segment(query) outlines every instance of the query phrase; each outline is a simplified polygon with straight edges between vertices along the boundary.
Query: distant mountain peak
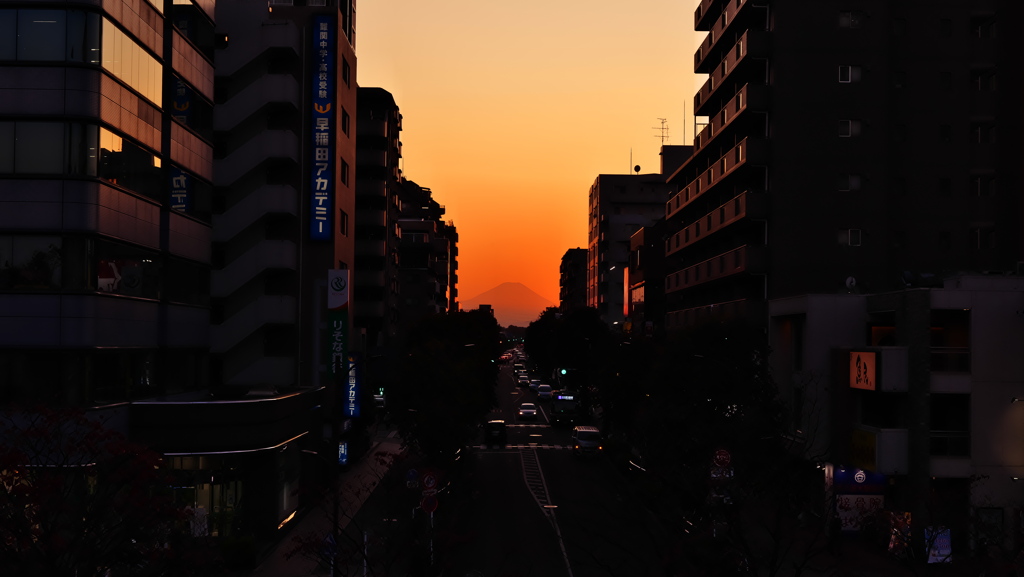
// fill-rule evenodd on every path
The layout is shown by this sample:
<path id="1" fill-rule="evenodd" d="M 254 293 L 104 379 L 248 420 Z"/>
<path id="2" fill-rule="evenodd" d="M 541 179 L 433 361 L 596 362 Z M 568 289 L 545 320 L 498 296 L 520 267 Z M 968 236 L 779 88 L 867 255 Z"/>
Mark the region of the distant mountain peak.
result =
<path id="1" fill-rule="evenodd" d="M 463 300 L 461 308 L 465 310 L 477 309 L 481 305 L 490 305 L 494 311 L 495 316 L 501 326 L 507 327 L 512 325 L 525 327 L 538 318 L 545 309 L 556 305 L 519 282 L 505 282 L 474 297 Z"/>

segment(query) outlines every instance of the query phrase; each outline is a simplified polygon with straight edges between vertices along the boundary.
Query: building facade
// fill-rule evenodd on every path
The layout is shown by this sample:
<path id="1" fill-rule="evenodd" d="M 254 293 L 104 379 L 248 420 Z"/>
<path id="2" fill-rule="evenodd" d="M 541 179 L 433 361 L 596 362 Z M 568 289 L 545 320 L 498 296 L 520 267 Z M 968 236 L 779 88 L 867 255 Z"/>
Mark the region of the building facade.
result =
<path id="1" fill-rule="evenodd" d="M 1020 65 L 1019 4 L 995 0 L 961 4 L 952 3 L 864 1 L 848 8 L 794 1 L 704 0 L 695 12 L 695 28 L 708 33 L 694 56 L 694 70 L 709 77 L 694 97 L 694 113 L 709 120 L 695 138 L 693 156 L 670 177 L 675 191 L 666 208 L 670 238 L 667 286 L 670 327 L 687 328 L 706 322 L 742 322 L 764 330 L 767 300 L 802 293 L 896 290 L 957 271 L 1015 271 L 1020 257 L 1020 164 L 1014 160 L 1020 149 Z"/>
<path id="2" fill-rule="evenodd" d="M 630 175 L 599 175 L 589 191 L 589 229 L 586 289 L 587 295 L 586 305 L 596 309 L 609 326 L 620 330 L 626 318 L 629 252 L 629 237 L 642 227 L 650 225 L 664 214 L 664 205 L 670 191 L 663 174 L 654 173 Z"/>
<path id="3" fill-rule="evenodd" d="M 359 87 L 358 92 L 356 215 L 355 225 L 356 245 L 356 267 L 353 286 L 355 328 L 360 332 L 366 351 L 390 345 L 397 331 L 399 298 L 398 283 L 399 215 L 401 207 L 399 189 L 401 178 L 400 168 L 402 116 L 392 95 L 384 89 Z"/>
<path id="4" fill-rule="evenodd" d="M 1024 298 L 1024 277 L 996 275 L 961 275 L 947 278 L 940 286 L 873 294 L 810 294 L 772 300 L 769 305 L 773 373 L 792 409 L 790 427 L 807 452 L 832 470 L 843 468 L 884 476 L 884 489 L 874 497 L 877 508 L 908 512 L 922 524 L 951 527 L 953 555 L 981 553 L 985 542 L 1016 549 L 1024 538 L 1019 522 L 1020 489 L 1016 481 L 1024 475 L 1024 420 L 1018 400 L 1024 397 L 1024 365 L 1018 352 L 1024 347 L 1024 330 L 1018 320 Z"/>
<path id="5" fill-rule="evenodd" d="M 560 282 L 559 309 L 562 314 L 567 314 L 573 311 L 587 306 L 586 296 L 587 260 L 587 249 L 577 247 L 567 250 L 561 259 L 559 270 Z"/>
<path id="6" fill-rule="evenodd" d="M 0 190 L 0 396 L 4 404 L 40 402 L 60 406 L 94 407 L 207 388 L 210 311 L 207 286 L 211 267 L 213 55 L 213 3 L 69 2 L 43 7 L 35 3 L 1 2 L 0 7 Z"/>

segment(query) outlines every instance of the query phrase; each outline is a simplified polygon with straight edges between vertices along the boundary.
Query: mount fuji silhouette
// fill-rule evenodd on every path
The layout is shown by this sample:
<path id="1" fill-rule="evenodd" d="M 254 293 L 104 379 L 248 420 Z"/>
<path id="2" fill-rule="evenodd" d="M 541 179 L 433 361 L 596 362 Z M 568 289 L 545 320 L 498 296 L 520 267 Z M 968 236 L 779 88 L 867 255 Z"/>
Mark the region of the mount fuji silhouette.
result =
<path id="1" fill-rule="evenodd" d="M 515 282 L 506 282 L 472 298 L 463 300 L 460 307 L 464 310 L 476 309 L 481 305 L 490 305 L 494 311 L 495 317 L 501 327 L 516 326 L 525 327 L 537 319 L 545 309 L 556 305 L 530 289 L 521 283 Z"/>

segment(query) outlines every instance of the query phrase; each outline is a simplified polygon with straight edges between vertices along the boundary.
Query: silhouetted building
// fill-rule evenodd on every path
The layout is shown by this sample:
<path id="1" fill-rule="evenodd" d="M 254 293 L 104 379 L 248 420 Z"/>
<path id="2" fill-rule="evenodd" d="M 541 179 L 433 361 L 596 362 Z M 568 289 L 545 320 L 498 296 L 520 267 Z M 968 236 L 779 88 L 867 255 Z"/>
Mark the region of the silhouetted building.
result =
<path id="1" fill-rule="evenodd" d="M 392 95 L 384 89 L 359 87 L 358 92 L 356 211 L 355 227 L 356 245 L 356 263 L 353 285 L 355 330 L 362 331 L 366 352 L 389 345 L 397 331 L 399 289 L 398 285 L 399 221 L 401 173 L 400 169 L 402 117 Z"/>
<path id="2" fill-rule="evenodd" d="M 573 311 L 587 306 L 586 292 L 587 266 L 587 249 L 581 248 L 567 249 L 561 259 L 559 272 L 560 276 L 560 298 L 559 309 L 562 314 L 567 314 Z"/>
<path id="3" fill-rule="evenodd" d="M 399 307 L 400 331 L 414 325 L 424 317 L 449 311 L 451 294 L 454 288 L 454 272 L 457 268 L 456 237 L 454 223 L 442 221 L 446 209 L 432 197 L 432 191 L 403 178 L 400 192 L 402 208 L 399 223 L 401 238 L 399 253 L 399 283 L 400 303 Z"/>
<path id="4" fill-rule="evenodd" d="M 750 327 L 772 347 L 772 370 L 790 414 L 792 438 L 806 455 L 819 457 L 829 473 L 859 470 L 862 479 L 884 475 L 875 495 L 860 501 L 911 514 L 917 536 L 929 522 L 952 527 L 953 556 L 967 555 L 978 542 L 1019 545 L 1020 527 L 1005 520 L 1017 517 L 1012 479 L 1024 472 L 1019 433 L 1024 423 L 1011 401 L 1024 384 L 1018 356 L 1024 337 L 1012 321 L 1021 300 L 1021 216 L 1021 3 L 999 0 L 959 3 L 865 1 L 849 7 L 798 1 L 704 0 L 695 12 L 695 28 L 709 32 L 694 57 L 696 72 L 710 75 L 694 98 L 694 112 L 709 121 L 694 139 L 694 154 L 669 179 L 675 191 L 666 209 L 668 326 L 689 330 L 713 323 Z"/>
<path id="5" fill-rule="evenodd" d="M 664 308 L 664 257 L 665 253 L 664 234 L 664 219 L 659 219 L 649 226 L 643 227 L 631 236 L 628 269 L 628 312 L 625 331 L 634 337 L 650 337 L 663 334 Z"/>
<path id="6" fill-rule="evenodd" d="M 589 195 L 589 235 L 587 277 L 587 306 L 595 308 L 610 327 L 620 327 L 626 316 L 626 276 L 629 257 L 629 238 L 633 233 L 664 215 L 665 203 L 669 195 L 665 174 L 652 173 L 632 175 L 599 175 L 591 187 Z"/>
<path id="7" fill-rule="evenodd" d="M 1015 271 L 1020 258 L 1021 119 L 1019 3 L 996 1 L 938 5 L 924 0 L 898 3 L 873 0 L 848 8 L 796 0 L 769 2 L 704 0 L 695 13 L 695 28 L 709 32 L 694 56 L 695 72 L 710 75 L 694 98 L 694 113 L 709 122 L 695 137 L 693 156 L 669 178 L 675 192 L 665 212 L 669 230 L 667 294 L 670 327 L 687 328 L 706 322 L 742 322 L 762 331 L 767 321 L 766 300 L 798 294 L 896 290 L 957 271 Z"/>

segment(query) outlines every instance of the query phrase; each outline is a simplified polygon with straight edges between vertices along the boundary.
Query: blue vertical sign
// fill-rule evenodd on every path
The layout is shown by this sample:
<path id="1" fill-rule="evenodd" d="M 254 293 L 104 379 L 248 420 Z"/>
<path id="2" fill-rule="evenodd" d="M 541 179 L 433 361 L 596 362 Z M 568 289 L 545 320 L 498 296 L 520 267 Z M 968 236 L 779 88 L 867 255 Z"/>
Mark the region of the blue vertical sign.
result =
<path id="1" fill-rule="evenodd" d="M 346 416 L 355 418 L 360 416 L 360 399 L 359 374 L 360 366 L 357 353 L 350 353 L 349 358 L 348 373 L 345 391 L 344 414 Z"/>
<path id="2" fill-rule="evenodd" d="M 332 236 L 333 193 L 334 189 L 334 153 L 335 111 L 332 104 L 336 93 L 334 76 L 336 53 L 335 20 L 332 16 L 318 15 L 313 18 L 313 64 L 312 85 L 312 156 L 310 233 L 313 240 L 330 240 Z"/>

